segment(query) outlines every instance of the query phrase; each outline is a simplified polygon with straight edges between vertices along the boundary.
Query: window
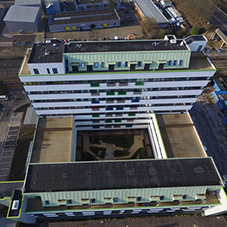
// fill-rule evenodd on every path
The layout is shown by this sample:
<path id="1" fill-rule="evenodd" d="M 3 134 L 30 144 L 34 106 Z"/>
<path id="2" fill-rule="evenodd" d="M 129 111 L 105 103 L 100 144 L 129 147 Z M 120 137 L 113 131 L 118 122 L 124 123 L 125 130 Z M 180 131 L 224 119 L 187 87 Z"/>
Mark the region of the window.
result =
<path id="1" fill-rule="evenodd" d="M 169 60 L 168 62 L 168 66 L 171 66 L 172 64 L 172 60 Z"/>
<path id="2" fill-rule="evenodd" d="M 68 201 L 67 199 L 67 204 L 72 204 L 72 200 L 70 198 Z"/>
<path id="3" fill-rule="evenodd" d="M 101 68 L 104 68 L 104 64 L 105 66 L 104 62 L 101 62 Z"/>
<path id="4" fill-rule="evenodd" d="M 118 202 L 118 198 L 116 196 L 114 199 L 113 197 L 113 202 Z"/>
<path id="5" fill-rule="evenodd" d="M 183 60 L 180 60 L 179 63 L 180 66 L 183 65 Z"/>
<path id="6" fill-rule="evenodd" d="M 78 65 L 73 65 L 72 67 L 72 71 L 75 72 L 79 71 L 79 69 Z"/>
<path id="7" fill-rule="evenodd" d="M 91 203 L 95 203 L 95 199 L 94 198 L 90 200 Z"/>
<path id="8" fill-rule="evenodd" d="M 35 68 L 33 69 L 34 73 L 35 74 L 39 74 L 39 70 Z"/>
<path id="9" fill-rule="evenodd" d="M 98 62 L 95 62 L 94 64 L 95 68 L 98 68 L 98 64 L 99 66 Z"/>
<path id="10" fill-rule="evenodd" d="M 164 200 L 164 196 L 160 196 L 160 200 Z"/>
<path id="11" fill-rule="evenodd" d="M 49 200 L 45 200 L 45 205 L 49 205 Z"/>
<path id="12" fill-rule="evenodd" d="M 178 61 L 174 60 L 173 65 L 176 66 L 177 62 Z"/>
<path id="13" fill-rule="evenodd" d="M 141 197 L 137 197 L 137 201 L 141 201 Z"/>
<path id="14" fill-rule="evenodd" d="M 125 67 L 128 67 L 128 62 L 125 62 Z"/>
<path id="15" fill-rule="evenodd" d="M 47 69 L 46 69 L 48 74 L 50 74 L 50 71 L 48 67 Z"/>
<path id="16" fill-rule="evenodd" d="M 130 64 L 130 70 L 133 71 L 136 69 L 136 64 Z"/>
<path id="17" fill-rule="evenodd" d="M 81 68 L 84 69 L 85 67 L 85 63 L 83 61 L 81 64 Z"/>
<path id="18" fill-rule="evenodd" d="M 138 63 L 138 67 L 141 67 L 142 66 L 142 62 L 140 60 Z"/>
<path id="19" fill-rule="evenodd" d="M 114 66 L 116 65 L 109 65 L 109 71 L 113 71 L 114 70 Z"/>
<path id="20" fill-rule="evenodd" d="M 118 62 L 118 67 L 121 67 L 121 62 Z"/>
<path id="21" fill-rule="evenodd" d="M 58 74 L 58 69 L 56 68 L 52 68 L 54 74 Z"/>
<path id="22" fill-rule="evenodd" d="M 144 66 L 145 71 L 146 70 L 149 70 L 150 66 L 149 62 L 148 64 L 147 62 Z"/>
<path id="23" fill-rule="evenodd" d="M 184 200 L 187 199 L 187 195 L 183 195 L 183 198 Z"/>
<path id="24" fill-rule="evenodd" d="M 89 72 L 93 71 L 93 66 L 92 65 L 88 65 L 87 68 L 88 73 Z"/>

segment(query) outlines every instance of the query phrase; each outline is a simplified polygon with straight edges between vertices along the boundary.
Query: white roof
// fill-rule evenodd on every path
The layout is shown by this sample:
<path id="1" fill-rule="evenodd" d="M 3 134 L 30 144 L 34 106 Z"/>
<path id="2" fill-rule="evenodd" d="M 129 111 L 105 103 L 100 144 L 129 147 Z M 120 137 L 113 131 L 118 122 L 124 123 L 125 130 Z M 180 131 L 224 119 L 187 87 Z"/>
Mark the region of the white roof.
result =
<path id="1" fill-rule="evenodd" d="M 151 0 L 134 0 L 143 13 L 145 17 L 149 18 L 153 18 L 159 23 L 168 23 L 168 21 L 164 15 L 162 13 Z"/>
<path id="2" fill-rule="evenodd" d="M 17 22 L 35 22 L 36 17 L 39 12 L 39 7 L 22 6 L 18 6 L 14 5 L 10 7 L 5 17 L 4 16 L 4 21 Z"/>

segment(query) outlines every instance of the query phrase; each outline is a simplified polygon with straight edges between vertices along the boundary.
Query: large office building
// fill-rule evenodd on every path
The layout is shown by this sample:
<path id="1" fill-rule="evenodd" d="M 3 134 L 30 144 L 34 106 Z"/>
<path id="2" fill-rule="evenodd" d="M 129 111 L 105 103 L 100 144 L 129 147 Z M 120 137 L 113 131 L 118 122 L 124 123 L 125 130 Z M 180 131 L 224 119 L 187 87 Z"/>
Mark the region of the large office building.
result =
<path id="1" fill-rule="evenodd" d="M 0 191 L 0 202 L 9 205 L 8 218 L 28 223 L 49 219 L 72 219 L 88 217 L 114 217 L 136 215 L 184 213 L 200 212 L 206 215 L 216 214 L 224 211 L 227 202 L 223 183 L 212 158 L 207 156 L 188 111 L 215 72 L 215 68 L 202 52 L 192 52 L 189 45 L 183 40 L 177 39 L 173 36 L 167 36 L 162 40 L 124 40 L 89 42 L 73 42 L 64 44 L 55 40 L 48 43 L 34 44 L 33 48 L 28 50 L 19 73 L 20 78 L 38 116 L 35 134 L 29 150 L 25 180 L 13 192 L 11 197 Z M 4 182 L 1 187 L 12 189 L 14 183 Z M 125 137 L 130 138 L 121 145 L 117 142 Z M 110 138 L 116 140 L 112 143 L 108 142 Z M 194 47 L 196 39 L 192 39 Z"/>
<path id="2" fill-rule="evenodd" d="M 192 52 L 187 44 L 184 40 L 179 40 L 172 36 L 167 36 L 162 40 L 132 40 L 100 41 L 92 42 L 88 41 L 82 42 L 75 42 L 64 44 L 60 43 L 42 43 L 34 44 L 32 50 L 29 50 L 24 61 L 27 66 L 22 68 L 19 76 L 37 114 L 42 117 L 67 116 L 74 116 L 76 123 L 82 127 L 97 128 L 103 129 L 107 127 L 118 127 L 122 128 L 129 127 L 135 127 L 138 125 L 148 124 L 150 113 L 183 112 L 188 111 L 201 93 L 211 77 L 215 72 L 215 68 L 202 52 Z M 120 122 L 116 123 L 120 118 Z"/>

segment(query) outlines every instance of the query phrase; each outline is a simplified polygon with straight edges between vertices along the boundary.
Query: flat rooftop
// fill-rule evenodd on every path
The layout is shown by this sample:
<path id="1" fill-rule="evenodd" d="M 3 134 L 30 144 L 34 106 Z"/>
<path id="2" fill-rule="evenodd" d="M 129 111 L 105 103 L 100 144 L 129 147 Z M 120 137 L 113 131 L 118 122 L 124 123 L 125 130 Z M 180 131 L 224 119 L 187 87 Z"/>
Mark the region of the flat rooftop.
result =
<path id="1" fill-rule="evenodd" d="M 33 46 L 30 56 L 27 63 L 49 63 L 54 62 L 52 63 L 62 62 L 63 60 L 64 44 L 60 43 L 53 44 L 49 43 L 35 43 Z"/>
<path id="2" fill-rule="evenodd" d="M 173 159 L 140 160 L 124 161 L 83 162 L 48 164 L 30 164 L 28 171 L 25 188 L 25 193 L 46 192 L 69 191 L 94 190 L 107 190 L 128 189 L 141 188 L 164 187 L 187 187 L 215 185 L 221 185 L 221 180 L 211 158 L 207 157 L 208 158 L 195 158 Z"/>
<path id="3" fill-rule="evenodd" d="M 77 12 L 59 13 L 55 14 L 55 15 L 52 21 L 52 24 L 48 24 L 51 25 L 65 24 L 76 23 L 80 23 L 91 22 L 92 25 L 92 21 L 99 21 L 120 20 L 115 10 L 111 9 L 107 10 L 105 10 L 89 11 Z"/>
<path id="4" fill-rule="evenodd" d="M 190 120 L 188 114 L 162 114 L 164 115 L 158 114 L 160 115 L 156 115 L 158 122 L 160 130 L 168 158 L 173 158 L 196 157 L 207 157 L 200 142 L 195 130 L 194 125 Z"/>
<path id="5" fill-rule="evenodd" d="M 185 41 L 188 43 L 186 44 L 189 44 L 195 41 L 207 41 L 203 35 L 192 35 L 186 38 L 185 37 Z"/>
<path id="6" fill-rule="evenodd" d="M 105 3 L 110 3 L 106 0 L 94 0 L 96 1 L 92 0 L 77 0 L 76 3 L 77 5 L 90 4 Z"/>
<path id="7" fill-rule="evenodd" d="M 19 22 L 17 23 L 24 22 L 32 22 L 32 23 L 36 21 L 36 18 L 38 14 L 40 9 L 39 7 L 27 6 L 12 5 L 9 9 L 6 15 L 3 20 L 3 21 L 12 22 Z"/>
<path id="8" fill-rule="evenodd" d="M 134 0 L 135 2 L 143 13 L 145 17 L 149 18 L 153 18 L 159 23 L 169 23 L 165 16 L 162 13 L 151 0 Z"/>
<path id="9" fill-rule="evenodd" d="M 30 74 L 29 69 L 26 63 L 38 63 L 63 62 L 63 53 L 75 53 L 98 52 L 103 52 L 138 51 L 142 51 L 175 50 L 189 50 L 186 44 L 180 45 L 181 41 L 178 40 L 177 44 L 172 44 L 168 41 L 162 40 L 127 40 L 121 41 L 101 41 L 87 42 L 89 41 L 81 42 L 73 42 L 69 44 L 56 43 L 57 46 L 47 43 L 37 43 L 33 45 L 32 51 L 29 51 L 25 56 L 25 60 L 24 64 L 21 69 L 20 75 Z M 205 55 L 201 52 L 191 52 L 191 55 L 189 67 L 187 70 L 215 70 L 210 63 Z M 45 52 L 49 52 L 49 55 L 45 55 Z"/>
<path id="10" fill-rule="evenodd" d="M 192 70 L 215 70 L 210 63 L 205 55 L 201 52 L 191 52 L 191 56 L 189 66 L 189 68 L 187 69 Z"/>
<path id="11" fill-rule="evenodd" d="M 41 0 L 15 0 L 15 5 L 20 5 L 24 6 L 29 5 L 33 6 L 34 5 L 40 5 L 41 7 Z"/>
<path id="12" fill-rule="evenodd" d="M 183 40 L 176 40 L 176 44 L 172 44 L 169 40 L 116 40 L 114 41 L 105 41 L 99 42 L 101 41 L 87 42 L 89 41 L 83 42 L 75 42 L 68 44 L 65 45 L 65 53 L 73 53 L 94 52 L 116 52 L 137 51 L 162 51 L 167 50 L 165 51 L 180 50 L 189 50 L 188 46 L 187 46 Z"/>
<path id="13" fill-rule="evenodd" d="M 23 187 L 23 185 L 24 181 L 17 182 L 13 182 L 7 181 L 9 182 L 0 182 L 0 199 L 2 199 L 6 197 L 11 197 L 14 189 L 16 188 L 19 189 Z"/>
<path id="14" fill-rule="evenodd" d="M 39 163 L 62 162 L 69 162 L 71 153 L 72 134 L 72 130 L 73 118 L 44 118 L 39 120 L 39 124 L 37 129 L 36 134 L 33 151 L 31 159 L 31 163 Z"/>

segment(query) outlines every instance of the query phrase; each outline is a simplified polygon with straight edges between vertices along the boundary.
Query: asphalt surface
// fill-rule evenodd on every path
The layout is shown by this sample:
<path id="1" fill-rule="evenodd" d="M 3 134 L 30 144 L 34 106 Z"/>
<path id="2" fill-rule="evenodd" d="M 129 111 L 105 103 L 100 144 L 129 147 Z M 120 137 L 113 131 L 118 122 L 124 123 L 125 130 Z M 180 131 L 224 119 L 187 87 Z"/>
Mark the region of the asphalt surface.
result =
<path id="1" fill-rule="evenodd" d="M 206 148 L 205 147 L 208 156 L 212 156 L 222 178 L 227 180 L 227 164 L 226 166 L 227 160 L 227 126 L 222 119 L 224 115 L 219 109 L 217 105 L 212 97 L 212 92 L 215 90 L 209 86 L 205 88 L 203 93 L 193 105 L 191 112 L 192 118 L 194 122 L 203 144 Z"/>
<path id="2" fill-rule="evenodd" d="M 101 221 L 102 220 L 90 221 L 84 221 L 66 222 L 44 223 L 37 225 L 37 227 L 63 227 L 61 226 L 68 227 L 85 227 L 83 226 L 90 227 L 212 227 L 216 226 L 221 227 L 226 227 L 227 224 L 223 217 L 203 217 L 194 215 L 190 217 L 185 216 L 178 216 L 170 217 L 166 216 L 164 217 L 160 216 L 160 217 L 157 216 L 142 218 L 137 217 L 133 218 L 117 219 Z M 19 227 L 23 227 L 30 226 L 32 225 L 26 225 L 20 224 Z"/>
<path id="3" fill-rule="evenodd" d="M 220 28 L 225 35 L 227 35 L 227 17 L 219 11 L 216 8 L 210 21 L 211 25 L 212 23 L 216 28 Z"/>
<path id="4" fill-rule="evenodd" d="M 23 90 L 24 89 L 13 89 L 8 92 L 8 100 L 2 101 L 1 100 L 1 104 L 4 106 L 3 107 L 0 114 L 0 129 L 1 127 L 0 134 L 0 181 L 4 181 L 8 180 L 10 172 L 12 161 L 14 156 L 14 152 L 16 148 L 17 144 L 17 139 L 19 134 L 19 130 L 22 122 L 23 114 L 24 113 L 14 113 L 15 110 L 19 107 L 30 102 L 27 97 L 27 96 Z"/>

